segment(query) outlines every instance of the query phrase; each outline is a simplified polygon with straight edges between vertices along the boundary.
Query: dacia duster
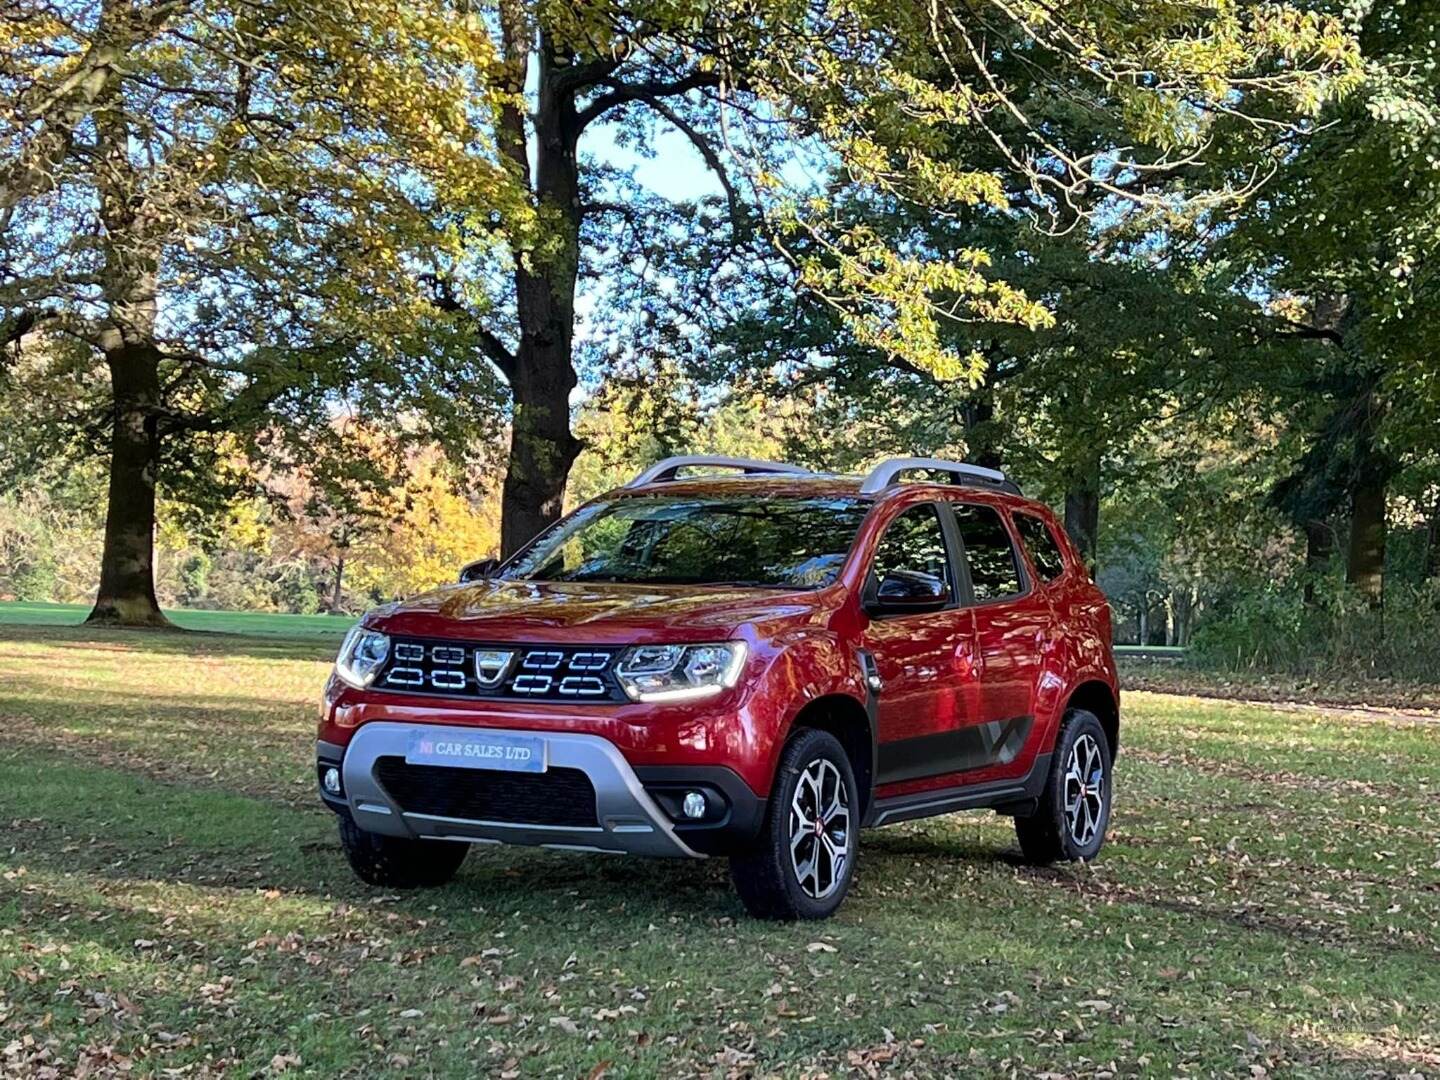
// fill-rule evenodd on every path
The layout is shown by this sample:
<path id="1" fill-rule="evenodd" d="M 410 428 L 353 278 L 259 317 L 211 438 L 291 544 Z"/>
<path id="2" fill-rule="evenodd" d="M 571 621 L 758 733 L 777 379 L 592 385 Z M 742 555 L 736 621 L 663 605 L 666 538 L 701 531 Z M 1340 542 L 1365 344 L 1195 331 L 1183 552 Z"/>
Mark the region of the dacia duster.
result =
<path id="1" fill-rule="evenodd" d="M 445 883 L 476 841 L 675 857 L 727 856 L 742 903 L 756 917 L 819 919 L 838 908 L 854 876 L 860 828 L 985 807 L 1014 818 L 1022 855 L 1035 863 L 1092 859 L 1105 841 L 1118 739 L 1118 700 L 1108 607 L 1054 516 L 995 470 L 933 459 L 893 459 L 862 478 L 821 475 L 778 463 L 694 456 L 668 459 L 565 517 L 501 565 L 472 563 L 458 584 L 373 611 L 347 636 L 323 695 L 317 750 L 319 794 L 338 815 L 341 843 L 357 876 L 377 886 L 404 888 Z"/>

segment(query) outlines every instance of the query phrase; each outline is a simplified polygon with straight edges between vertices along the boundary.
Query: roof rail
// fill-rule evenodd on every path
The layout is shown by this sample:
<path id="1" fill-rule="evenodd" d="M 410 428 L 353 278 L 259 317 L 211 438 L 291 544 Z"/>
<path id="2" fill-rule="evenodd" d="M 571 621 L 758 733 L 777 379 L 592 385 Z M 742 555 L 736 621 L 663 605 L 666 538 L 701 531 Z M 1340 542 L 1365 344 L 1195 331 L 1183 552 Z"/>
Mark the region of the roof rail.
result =
<path id="1" fill-rule="evenodd" d="M 1001 471 L 971 464 L 931 458 L 891 458 L 875 467 L 865 478 L 860 489 L 861 494 L 876 494 L 897 482 L 900 475 L 913 471 L 930 471 L 948 474 L 950 484 L 987 487 L 1019 495 L 1019 487 Z"/>
<path id="2" fill-rule="evenodd" d="M 625 488 L 637 488 L 653 483 L 677 480 L 677 472 L 683 468 L 697 466 L 711 466 L 740 470 L 744 475 L 767 474 L 809 474 L 810 470 L 796 465 L 715 455 L 685 455 L 666 458 L 643 471 L 626 484 Z"/>

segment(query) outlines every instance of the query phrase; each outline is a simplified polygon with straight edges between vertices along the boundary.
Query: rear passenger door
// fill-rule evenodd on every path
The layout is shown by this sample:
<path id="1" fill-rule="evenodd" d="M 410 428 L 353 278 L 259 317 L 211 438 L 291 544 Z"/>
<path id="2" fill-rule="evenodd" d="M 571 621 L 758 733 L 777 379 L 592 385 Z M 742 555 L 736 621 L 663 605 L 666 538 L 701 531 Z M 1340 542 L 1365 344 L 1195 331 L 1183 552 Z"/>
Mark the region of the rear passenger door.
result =
<path id="1" fill-rule="evenodd" d="M 962 566 L 969 579 L 973 641 L 973 666 L 979 680 L 979 717 L 990 766 L 1005 766 L 1018 759 L 1035 729 L 1034 696 L 1042 665 L 1042 649 L 1049 632 L 1050 612 L 1046 599 L 1030 580 L 1004 512 L 988 503 L 955 502 L 951 505 L 963 552 Z"/>

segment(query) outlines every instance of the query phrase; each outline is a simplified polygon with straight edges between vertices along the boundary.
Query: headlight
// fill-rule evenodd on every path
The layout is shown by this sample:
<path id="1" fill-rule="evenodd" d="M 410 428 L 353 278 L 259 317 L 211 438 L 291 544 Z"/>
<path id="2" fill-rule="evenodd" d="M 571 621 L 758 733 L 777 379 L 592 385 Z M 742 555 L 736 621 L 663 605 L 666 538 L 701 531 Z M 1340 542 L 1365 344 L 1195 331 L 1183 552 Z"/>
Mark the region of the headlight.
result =
<path id="1" fill-rule="evenodd" d="M 357 688 L 364 688 L 371 684 L 388 656 L 390 642 L 386 635 L 357 626 L 347 634 L 336 661 L 335 669 L 338 676 L 346 683 Z"/>
<path id="2" fill-rule="evenodd" d="M 623 655 L 615 670 L 620 683 L 629 697 L 636 701 L 651 702 L 691 700 L 710 696 L 735 685 L 746 657 L 746 645 L 742 642 L 693 645 L 647 645 L 630 648 Z"/>

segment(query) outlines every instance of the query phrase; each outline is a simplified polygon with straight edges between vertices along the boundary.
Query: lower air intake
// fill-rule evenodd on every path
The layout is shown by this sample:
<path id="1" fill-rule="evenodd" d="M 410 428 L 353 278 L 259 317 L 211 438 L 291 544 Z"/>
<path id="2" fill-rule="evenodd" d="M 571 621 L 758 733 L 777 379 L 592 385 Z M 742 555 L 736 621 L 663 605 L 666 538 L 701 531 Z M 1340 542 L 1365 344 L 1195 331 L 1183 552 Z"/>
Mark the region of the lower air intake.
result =
<path id="1" fill-rule="evenodd" d="M 391 756 L 377 759 L 374 776 L 402 812 L 472 821 L 484 821 L 577 828 L 598 827 L 595 790 L 589 778 L 581 769 L 551 768 L 543 773 L 509 773 L 500 771 L 408 764 L 403 757 Z"/>

